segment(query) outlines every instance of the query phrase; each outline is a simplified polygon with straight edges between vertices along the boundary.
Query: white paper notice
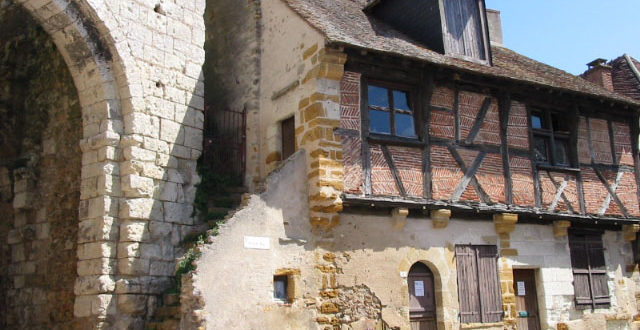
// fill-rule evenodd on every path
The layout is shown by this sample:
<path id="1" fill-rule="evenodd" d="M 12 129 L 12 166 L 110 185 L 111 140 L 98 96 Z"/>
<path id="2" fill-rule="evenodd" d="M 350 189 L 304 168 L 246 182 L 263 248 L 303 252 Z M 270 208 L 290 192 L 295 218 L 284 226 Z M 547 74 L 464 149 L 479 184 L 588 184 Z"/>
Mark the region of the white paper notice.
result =
<path id="1" fill-rule="evenodd" d="M 525 282 L 523 281 L 517 281 L 517 295 L 520 296 L 524 296 L 526 295 L 525 286 Z"/>
<path id="2" fill-rule="evenodd" d="M 269 237 L 260 237 L 248 236 L 244 236 L 244 247 L 248 249 L 257 249 L 266 250 L 270 249 L 270 246 Z"/>
<path id="3" fill-rule="evenodd" d="M 424 282 L 422 281 L 415 281 L 414 284 L 414 292 L 416 297 L 420 297 L 424 296 Z"/>

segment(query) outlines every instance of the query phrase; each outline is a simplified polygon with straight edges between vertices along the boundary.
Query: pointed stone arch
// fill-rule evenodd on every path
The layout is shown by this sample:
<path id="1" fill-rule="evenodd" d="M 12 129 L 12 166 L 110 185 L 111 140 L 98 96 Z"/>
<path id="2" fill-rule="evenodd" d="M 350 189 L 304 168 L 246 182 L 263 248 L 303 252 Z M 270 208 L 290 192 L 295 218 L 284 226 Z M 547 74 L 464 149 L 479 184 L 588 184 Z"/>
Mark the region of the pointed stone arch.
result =
<path id="1" fill-rule="evenodd" d="M 118 211 L 119 183 L 119 148 L 124 129 L 122 110 L 124 105 L 120 92 L 130 94 L 123 66 L 116 49 L 114 38 L 97 13 L 90 0 L 14 0 L 13 5 L 22 6 L 42 27 L 51 37 L 67 66 L 76 87 L 82 114 L 82 139 L 79 143 L 84 157 L 81 171 L 82 183 L 80 187 L 77 276 L 74 290 L 75 298 L 74 315 L 80 327 L 96 327 L 110 323 L 109 315 L 116 312 L 116 297 L 115 290 L 117 262 L 116 249 L 119 231 Z M 112 15 L 104 9 L 100 16 Z"/>

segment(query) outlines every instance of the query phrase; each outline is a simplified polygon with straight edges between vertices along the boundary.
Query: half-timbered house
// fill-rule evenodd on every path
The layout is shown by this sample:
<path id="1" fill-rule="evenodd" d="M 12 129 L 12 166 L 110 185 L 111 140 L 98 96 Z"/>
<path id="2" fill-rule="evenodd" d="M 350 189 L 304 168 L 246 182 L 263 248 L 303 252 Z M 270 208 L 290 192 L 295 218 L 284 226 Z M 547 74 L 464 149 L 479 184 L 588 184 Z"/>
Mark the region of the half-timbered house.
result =
<path id="1" fill-rule="evenodd" d="M 246 16 L 257 21 L 260 72 L 237 70 L 230 73 L 257 84 L 259 91 L 232 103 L 255 102 L 260 110 L 248 115 L 246 185 L 265 191 L 248 199 L 246 206 L 232 217 L 209 248 L 205 248 L 191 286 L 202 292 L 199 308 L 208 312 L 207 322 L 217 328 L 364 329 L 537 329 L 628 328 L 636 326 L 638 273 L 633 246 L 640 228 L 638 142 L 640 102 L 519 54 L 502 45 L 499 12 L 487 10 L 482 0 L 271 0 L 259 2 L 259 15 Z M 228 93 L 236 95 L 247 86 L 238 85 Z"/>

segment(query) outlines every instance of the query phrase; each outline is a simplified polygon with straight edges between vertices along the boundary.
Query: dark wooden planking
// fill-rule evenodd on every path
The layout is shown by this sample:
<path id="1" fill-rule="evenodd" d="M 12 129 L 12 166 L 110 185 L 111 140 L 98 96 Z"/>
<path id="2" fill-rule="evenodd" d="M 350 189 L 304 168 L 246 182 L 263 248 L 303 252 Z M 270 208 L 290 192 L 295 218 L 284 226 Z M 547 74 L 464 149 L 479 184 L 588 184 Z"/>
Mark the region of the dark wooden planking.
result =
<path id="1" fill-rule="evenodd" d="M 361 81 L 360 107 L 361 111 L 361 145 L 363 173 L 363 189 L 365 195 L 372 195 L 371 168 L 371 163 L 370 150 L 368 140 L 369 133 L 368 98 L 367 79 L 362 76 Z"/>
<path id="2" fill-rule="evenodd" d="M 483 102 L 481 107 L 477 114 L 473 125 L 469 132 L 467 137 L 464 142 L 467 144 L 472 144 L 475 139 L 477 135 L 482 127 L 485 117 L 491 104 L 491 98 L 486 97 Z"/>
<path id="3" fill-rule="evenodd" d="M 533 138 L 531 118 L 531 108 L 528 106 L 526 106 L 527 116 L 527 122 L 529 139 L 530 151 L 529 158 L 531 163 L 532 173 L 534 188 L 534 194 L 536 207 L 541 208 L 541 191 L 540 184 L 539 175 L 535 160 L 534 142 Z"/>
<path id="4" fill-rule="evenodd" d="M 385 159 L 390 169 L 398 190 L 400 192 L 401 196 L 406 197 L 407 195 L 406 191 L 404 187 L 392 157 L 387 146 L 385 145 L 381 145 L 381 148 Z"/>
<path id="5" fill-rule="evenodd" d="M 498 253 L 496 245 L 479 245 L 477 248 L 477 260 L 479 291 L 482 302 L 482 323 L 493 323 L 502 321 L 504 313 L 502 303 L 502 298 L 497 263 Z"/>
<path id="6" fill-rule="evenodd" d="M 511 100 L 509 94 L 504 93 L 498 98 L 499 106 L 500 127 L 501 147 L 501 151 L 503 166 L 503 171 L 505 186 L 505 200 L 506 204 L 513 204 L 513 200 L 512 183 L 510 165 L 510 159 L 508 143 L 508 124 L 511 106 Z"/>
<path id="7" fill-rule="evenodd" d="M 569 142 L 571 146 L 575 146 L 569 148 L 570 154 L 570 165 L 579 167 L 579 159 L 577 147 L 578 145 L 578 131 L 580 118 L 579 117 L 579 108 L 576 106 L 574 106 L 569 127 L 574 127 L 575 129 L 571 130 L 570 133 Z M 586 205 L 584 196 L 583 185 L 582 173 L 577 171 L 576 176 L 576 184 L 580 214 L 586 214 Z"/>
<path id="8" fill-rule="evenodd" d="M 632 154 L 634 162 L 634 170 L 636 186 L 636 192 L 639 204 L 640 202 L 640 169 L 639 146 L 640 122 L 640 118 L 638 115 L 634 115 L 629 122 L 630 127 L 632 150 Z"/>
<path id="9" fill-rule="evenodd" d="M 460 309 L 460 323 L 467 323 L 481 322 L 481 300 L 479 294 L 477 279 L 477 267 L 475 251 L 470 245 L 455 245 L 456 253 L 457 275 Z"/>
<path id="10" fill-rule="evenodd" d="M 429 131 L 431 122 L 431 105 L 430 103 L 433 95 L 434 87 L 434 80 L 433 73 L 425 70 L 422 78 L 424 88 L 421 91 L 423 97 L 420 98 L 424 100 L 423 109 L 423 115 L 424 117 L 422 129 L 422 139 L 424 140 L 424 144 L 422 152 L 423 190 L 423 194 L 425 198 L 430 199 L 432 198 L 432 185 L 431 162 L 431 154 L 430 156 L 431 147 Z"/>

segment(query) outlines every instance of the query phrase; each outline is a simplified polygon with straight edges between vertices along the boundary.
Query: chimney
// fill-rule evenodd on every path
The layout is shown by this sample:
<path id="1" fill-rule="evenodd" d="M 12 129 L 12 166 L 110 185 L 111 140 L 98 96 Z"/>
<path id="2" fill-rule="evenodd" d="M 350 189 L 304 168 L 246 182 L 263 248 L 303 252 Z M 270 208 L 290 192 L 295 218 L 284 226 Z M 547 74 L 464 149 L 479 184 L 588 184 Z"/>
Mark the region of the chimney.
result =
<path id="1" fill-rule="evenodd" d="M 489 31 L 489 38 L 492 45 L 503 46 L 503 38 L 500 11 L 492 9 L 486 9 L 487 24 Z"/>
<path id="2" fill-rule="evenodd" d="M 608 65 L 606 59 L 599 58 L 587 63 L 588 70 L 583 73 L 581 77 L 610 91 L 614 91 L 612 79 L 612 67 Z"/>

